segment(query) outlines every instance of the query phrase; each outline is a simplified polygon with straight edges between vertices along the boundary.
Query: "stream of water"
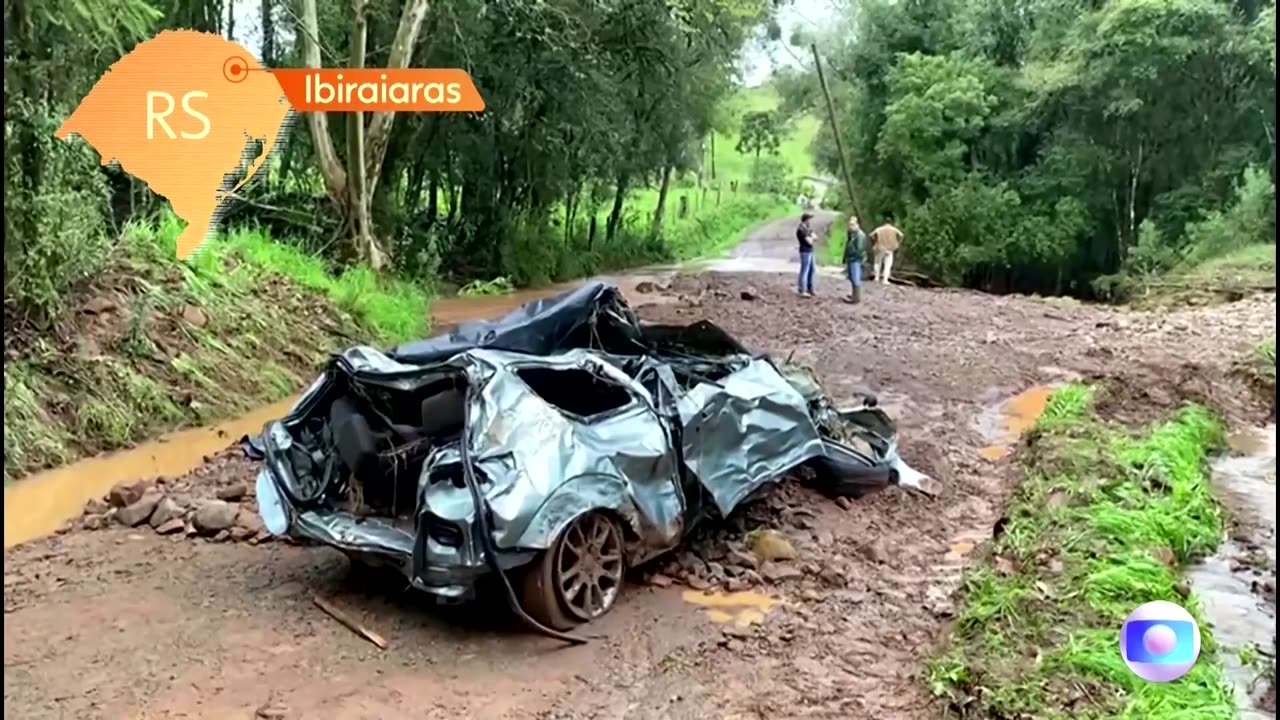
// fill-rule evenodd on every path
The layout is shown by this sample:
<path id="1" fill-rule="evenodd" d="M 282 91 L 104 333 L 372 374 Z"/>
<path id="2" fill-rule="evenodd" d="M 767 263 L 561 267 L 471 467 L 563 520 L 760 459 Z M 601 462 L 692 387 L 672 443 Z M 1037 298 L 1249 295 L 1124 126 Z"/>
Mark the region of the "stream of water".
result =
<path id="1" fill-rule="evenodd" d="M 1261 676 L 1265 669 L 1257 663 L 1244 662 L 1247 657 L 1263 657 L 1274 653 L 1275 626 L 1274 573 L 1276 554 L 1276 425 L 1236 433 L 1231 439 L 1232 452 L 1217 459 L 1212 466 L 1212 481 L 1216 492 L 1228 510 L 1236 528 L 1215 553 L 1189 570 L 1188 577 L 1192 587 L 1203 603 L 1205 618 L 1212 627 L 1228 679 L 1235 686 L 1240 720 L 1275 719 L 1274 710 L 1266 711 L 1259 707 L 1259 699 L 1267 690 L 1267 678 Z M 1270 593 L 1255 591 L 1269 579 Z"/>

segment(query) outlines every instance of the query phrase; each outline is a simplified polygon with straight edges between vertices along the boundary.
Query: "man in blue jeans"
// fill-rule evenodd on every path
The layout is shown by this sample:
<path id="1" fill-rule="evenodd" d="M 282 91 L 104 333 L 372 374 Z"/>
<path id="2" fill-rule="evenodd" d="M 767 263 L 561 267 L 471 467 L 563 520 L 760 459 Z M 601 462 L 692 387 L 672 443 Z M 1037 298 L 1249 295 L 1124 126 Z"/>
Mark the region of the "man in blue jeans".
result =
<path id="1" fill-rule="evenodd" d="M 801 297 L 810 298 L 814 296 L 814 284 L 816 271 L 814 254 L 815 244 L 815 236 L 810 224 L 813 214 L 803 213 L 796 234 L 799 245 L 799 256 L 800 264 L 798 286 L 798 293 Z"/>
<path id="2" fill-rule="evenodd" d="M 843 259 L 846 274 L 851 284 L 851 294 L 844 301 L 855 305 L 860 302 L 862 282 L 862 267 L 865 257 L 867 240 L 866 235 L 860 227 L 856 216 L 851 216 L 848 223 Z"/>

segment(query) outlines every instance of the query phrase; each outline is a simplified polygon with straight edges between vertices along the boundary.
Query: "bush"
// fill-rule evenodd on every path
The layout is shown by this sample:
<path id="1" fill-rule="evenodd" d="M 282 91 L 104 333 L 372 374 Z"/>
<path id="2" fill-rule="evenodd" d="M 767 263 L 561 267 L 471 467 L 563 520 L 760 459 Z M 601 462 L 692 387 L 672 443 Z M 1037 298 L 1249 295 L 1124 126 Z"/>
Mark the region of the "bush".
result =
<path id="1" fill-rule="evenodd" d="M 782 157 L 770 156 L 757 159 L 752 165 L 747 187 L 751 192 L 758 193 L 784 194 L 793 189 L 793 183 L 788 181 L 789 165 Z"/>
<path id="2" fill-rule="evenodd" d="M 28 106 L 19 102 L 18 117 L 7 119 L 5 130 L 5 186 L 4 205 L 5 305 L 17 311 L 19 319 L 44 324 L 60 311 L 67 288 L 101 270 L 111 247 L 107 210 L 108 189 L 95 155 L 82 141 L 63 142 L 52 137 L 57 128 L 49 108 Z M 37 165 L 32 174 L 25 166 L 24 155 Z"/>
<path id="3" fill-rule="evenodd" d="M 1176 247 L 1166 242 L 1162 234 L 1150 219 L 1143 221 L 1139 227 L 1137 241 L 1129 250 L 1124 263 L 1123 272 L 1130 275 L 1143 276 L 1153 276 L 1171 269 L 1180 260 Z"/>
<path id="4" fill-rule="evenodd" d="M 1192 266 L 1256 243 L 1275 242 L 1274 210 L 1275 189 L 1266 170 L 1252 165 L 1242 174 L 1233 203 L 1224 210 L 1208 212 L 1203 219 L 1188 226 L 1181 254 L 1183 264 Z"/>

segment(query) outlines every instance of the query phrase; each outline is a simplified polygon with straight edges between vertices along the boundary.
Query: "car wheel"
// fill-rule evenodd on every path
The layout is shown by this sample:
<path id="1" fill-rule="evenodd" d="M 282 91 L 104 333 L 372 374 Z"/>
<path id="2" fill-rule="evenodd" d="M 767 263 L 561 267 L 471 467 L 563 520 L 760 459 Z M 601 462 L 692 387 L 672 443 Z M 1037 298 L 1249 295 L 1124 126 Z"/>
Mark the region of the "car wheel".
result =
<path id="1" fill-rule="evenodd" d="M 558 630 L 565 630 L 603 616 L 615 605 L 621 591 L 625 569 L 624 538 L 620 525 L 612 518 L 602 512 L 589 512 L 578 517 L 565 528 L 548 549 L 530 564 L 524 577 L 522 592 L 522 603 L 524 611 L 541 623 Z"/>

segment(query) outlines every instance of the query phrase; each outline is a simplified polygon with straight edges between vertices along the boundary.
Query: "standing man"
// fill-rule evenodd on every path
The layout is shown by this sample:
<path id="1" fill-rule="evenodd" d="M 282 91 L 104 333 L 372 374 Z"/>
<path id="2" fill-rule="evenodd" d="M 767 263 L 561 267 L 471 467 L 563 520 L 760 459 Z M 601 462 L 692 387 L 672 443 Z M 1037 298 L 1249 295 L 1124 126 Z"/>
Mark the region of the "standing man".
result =
<path id="1" fill-rule="evenodd" d="M 800 262 L 798 286 L 798 292 L 801 297 L 810 298 L 814 296 L 814 284 L 816 271 L 814 254 L 815 246 L 815 235 L 810 224 L 813 215 L 807 212 L 802 214 L 800 223 L 797 228 L 796 232 L 799 248 L 799 258 Z"/>
<path id="2" fill-rule="evenodd" d="M 889 284 L 894 254 L 900 247 L 903 241 L 903 233 L 892 224 L 893 216 L 888 213 L 886 222 L 874 230 L 870 235 L 873 242 L 874 266 L 874 280 L 884 284 Z"/>
<path id="3" fill-rule="evenodd" d="M 852 304 L 858 304 L 861 298 L 862 276 L 862 268 L 865 256 L 867 240 L 866 234 L 860 227 L 857 216 L 851 216 L 848 223 L 843 259 L 847 277 L 851 284 L 851 294 L 845 301 Z"/>

